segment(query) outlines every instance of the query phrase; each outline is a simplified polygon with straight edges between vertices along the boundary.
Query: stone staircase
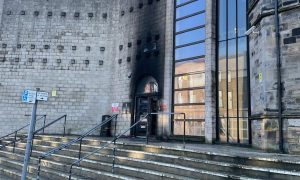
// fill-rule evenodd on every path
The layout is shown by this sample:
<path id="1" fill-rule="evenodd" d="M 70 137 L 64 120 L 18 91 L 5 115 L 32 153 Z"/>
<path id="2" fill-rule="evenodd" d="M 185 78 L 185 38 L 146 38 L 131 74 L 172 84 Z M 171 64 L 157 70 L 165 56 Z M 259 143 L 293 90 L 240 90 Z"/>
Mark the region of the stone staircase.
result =
<path id="1" fill-rule="evenodd" d="M 80 167 L 74 166 L 72 173 L 72 179 L 151 179 L 155 180 L 162 179 L 180 179 L 184 180 L 191 179 L 280 179 L 286 180 L 293 179 L 300 179 L 300 161 L 298 156 L 269 154 L 268 153 L 260 154 L 256 157 L 252 155 L 234 155 L 230 153 L 211 152 L 192 149 L 175 148 L 170 142 L 169 147 L 164 143 L 162 147 L 158 144 L 146 145 L 133 141 L 123 140 L 127 143 L 117 143 L 117 145 L 114 174 L 112 171 L 113 151 L 112 146 L 106 148 L 85 160 L 80 163 Z M 76 144 L 42 161 L 41 175 L 39 179 L 48 179 L 55 180 L 68 179 L 70 166 L 74 161 L 78 159 L 78 153 L 79 145 Z M 7 146 L 0 151 L 0 179 L 20 179 L 25 147 L 25 142 L 18 142 L 16 145 L 15 153 L 12 153 L 13 146 Z M 37 157 L 48 150 L 72 139 L 71 137 L 43 136 L 36 136 L 32 153 L 29 169 L 28 179 L 35 179 L 37 170 L 38 159 Z M 95 150 L 107 141 L 93 138 L 83 140 L 81 157 Z M 118 142 L 122 142 L 121 138 Z"/>

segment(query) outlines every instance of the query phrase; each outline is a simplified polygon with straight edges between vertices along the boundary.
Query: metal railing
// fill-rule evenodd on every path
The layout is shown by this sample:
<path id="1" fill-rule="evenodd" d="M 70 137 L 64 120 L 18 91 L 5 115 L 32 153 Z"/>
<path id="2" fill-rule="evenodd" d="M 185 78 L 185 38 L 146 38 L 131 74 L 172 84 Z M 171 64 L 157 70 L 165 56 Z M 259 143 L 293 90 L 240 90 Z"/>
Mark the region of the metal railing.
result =
<path id="1" fill-rule="evenodd" d="M 0 137 L 0 142 L 1 142 L 7 138 L 11 137 L 11 135 L 15 135 L 13 137 L 13 141 L 7 143 L 3 145 L 0 145 L 0 149 L 1 149 L 7 146 L 8 145 L 14 144 L 13 145 L 13 154 L 15 151 L 16 142 L 17 142 L 24 139 L 24 137 L 22 138 L 17 139 L 18 135 L 18 134 L 21 135 L 19 132 L 23 130 L 29 126 L 30 124 L 29 122 L 28 124 L 22 127 L 17 130 L 15 130 L 15 131 L 4 136 Z M 46 119 L 47 115 L 40 115 L 41 117 L 36 120 L 37 122 L 43 120 L 43 123 L 45 127 Z M 24 135 L 23 133 L 22 135 Z M 43 132 L 44 134 L 44 131 Z"/>
<path id="2" fill-rule="evenodd" d="M 82 142 L 84 138 L 90 135 L 103 126 L 109 122 L 113 120 L 115 120 L 114 127 L 114 133 L 116 133 L 117 119 L 118 115 L 114 115 L 109 118 L 103 121 L 99 124 L 87 131 L 77 138 L 74 139 L 57 147 L 43 154 L 38 158 L 37 179 L 38 180 L 39 180 L 41 169 L 41 163 L 44 159 L 49 157 L 58 152 L 78 142 L 79 142 L 79 144 L 78 159 L 81 159 L 81 152 Z"/>
<path id="3" fill-rule="evenodd" d="M 149 121 L 147 117 L 150 115 L 148 114 L 144 116 L 141 117 L 139 121 L 135 122 L 132 126 L 121 133 L 117 136 L 115 136 L 113 140 L 103 145 L 99 148 L 95 150 L 81 158 L 75 161 L 70 165 L 69 174 L 69 180 L 71 180 L 72 176 L 72 170 L 75 165 L 80 166 L 80 162 L 84 160 L 90 156 L 102 150 L 107 147 L 111 144 L 114 144 L 113 151 L 113 156 L 112 169 L 112 173 L 114 173 L 115 162 L 116 150 L 116 141 L 123 136 L 128 132 L 135 127 L 140 123 L 146 118 L 147 118 L 146 133 L 146 144 L 148 144 L 149 140 L 148 141 L 149 135 Z"/>

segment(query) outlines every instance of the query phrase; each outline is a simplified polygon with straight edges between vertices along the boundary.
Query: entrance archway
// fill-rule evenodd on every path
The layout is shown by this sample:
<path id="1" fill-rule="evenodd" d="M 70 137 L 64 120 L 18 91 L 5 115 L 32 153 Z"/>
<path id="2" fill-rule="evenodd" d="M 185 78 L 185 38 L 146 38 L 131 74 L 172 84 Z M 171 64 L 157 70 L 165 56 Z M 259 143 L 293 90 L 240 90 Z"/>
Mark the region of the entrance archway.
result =
<path id="1" fill-rule="evenodd" d="M 137 122 L 147 114 L 151 112 L 157 112 L 158 110 L 158 100 L 159 88 L 156 79 L 151 76 L 146 76 L 140 80 L 136 89 L 135 98 L 135 113 L 134 122 Z M 140 124 L 136 126 L 134 134 L 136 135 L 134 136 L 146 136 L 147 119 L 149 123 L 149 134 L 153 136 L 157 135 L 157 116 L 155 115 L 149 115 L 146 120 L 145 118 Z"/>

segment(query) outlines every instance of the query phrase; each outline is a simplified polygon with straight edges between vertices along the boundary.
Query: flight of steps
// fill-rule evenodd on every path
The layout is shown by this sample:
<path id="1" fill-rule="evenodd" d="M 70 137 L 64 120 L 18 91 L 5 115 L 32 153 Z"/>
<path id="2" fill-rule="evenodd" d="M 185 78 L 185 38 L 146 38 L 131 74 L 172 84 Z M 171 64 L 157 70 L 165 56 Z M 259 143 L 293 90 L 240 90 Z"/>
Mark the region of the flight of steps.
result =
<path id="1" fill-rule="evenodd" d="M 80 167 L 74 166 L 73 171 L 72 179 L 151 179 L 155 180 L 160 179 L 243 179 L 281 179 L 285 180 L 294 179 L 300 179 L 300 162 L 281 161 L 281 162 L 268 159 L 263 159 L 247 157 L 242 157 L 208 152 L 204 152 L 193 150 L 186 150 L 175 148 L 129 143 L 117 143 L 117 147 L 114 173 L 112 173 L 112 146 L 106 148 L 98 153 L 81 162 Z M 78 159 L 78 154 L 79 144 L 75 144 L 68 149 L 63 150 L 47 159 L 43 161 L 43 165 L 41 169 L 41 175 L 40 179 L 48 179 L 55 180 L 68 179 L 68 174 L 71 163 Z M 8 146 L 0 151 L 0 175 L 1 179 L 20 179 L 24 153 L 25 149 L 25 142 L 19 142 L 16 146 L 15 153 L 12 153 L 13 146 Z M 37 136 L 34 142 L 34 150 L 33 148 L 29 169 L 28 179 L 36 179 L 36 174 L 38 161 L 37 157 L 50 149 L 70 140 L 70 137 L 42 136 Z M 82 145 L 82 156 L 93 151 L 98 147 L 106 142 L 95 139 L 85 139 Z"/>

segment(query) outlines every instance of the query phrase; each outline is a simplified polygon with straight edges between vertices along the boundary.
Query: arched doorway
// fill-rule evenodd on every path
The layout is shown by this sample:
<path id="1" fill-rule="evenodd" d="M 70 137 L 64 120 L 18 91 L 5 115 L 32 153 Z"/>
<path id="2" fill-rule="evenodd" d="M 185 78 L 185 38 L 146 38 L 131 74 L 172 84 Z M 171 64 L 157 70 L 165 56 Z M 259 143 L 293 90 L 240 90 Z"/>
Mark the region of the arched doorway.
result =
<path id="1" fill-rule="evenodd" d="M 158 100 L 159 88 L 156 79 L 151 76 L 146 76 L 140 80 L 136 89 L 135 98 L 135 113 L 134 122 L 138 121 L 142 118 L 149 113 L 158 111 Z M 147 117 L 148 118 L 143 120 L 140 124 L 136 126 L 134 134 L 136 135 L 134 136 L 146 136 L 147 119 L 149 123 L 149 135 L 155 136 L 157 133 L 157 116 L 155 115 L 150 115 Z"/>

